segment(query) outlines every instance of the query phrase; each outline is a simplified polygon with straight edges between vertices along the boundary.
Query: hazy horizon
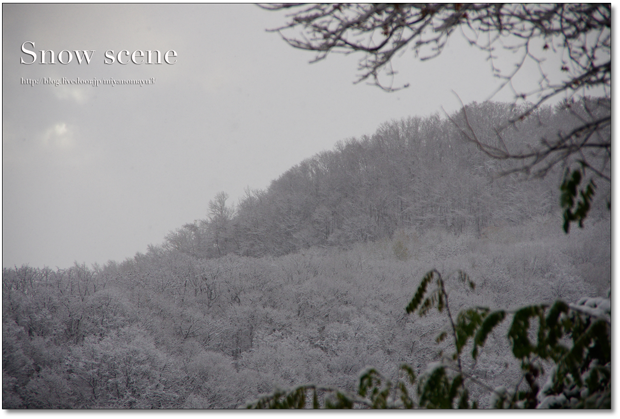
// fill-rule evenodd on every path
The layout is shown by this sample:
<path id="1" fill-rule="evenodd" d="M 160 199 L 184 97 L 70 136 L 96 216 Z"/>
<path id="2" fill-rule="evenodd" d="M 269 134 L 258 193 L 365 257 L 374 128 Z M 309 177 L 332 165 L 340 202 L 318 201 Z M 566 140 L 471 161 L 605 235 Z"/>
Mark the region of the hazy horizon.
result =
<path id="1" fill-rule="evenodd" d="M 264 11 L 254 5 L 170 4 L 147 5 L 99 4 L 3 4 L 3 266 L 68 267 L 75 262 L 91 264 L 129 258 L 164 240 L 165 235 L 188 222 L 207 217 L 208 202 L 224 190 L 235 204 L 247 189 L 264 189 L 287 169 L 323 150 L 331 150 L 338 141 L 372 134 L 381 123 L 394 119 L 455 111 L 460 105 L 453 91 L 466 103 L 486 101 L 498 86 L 484 53 L 467 45 L 457 33 L 439 57 L 421 63 L 410 50 L 394 62 L 399 83 L 411 83 L 409 88 L 392 94 L 365 84 L 354 85 L 358 57 L 335 55 L 309 66 L 314 54 L 290 48 L 277 34 L 264 31 L 284 24 L 284 14 Z M 172 65 L 104 65 L 105 51 L 175 50 L 177 62 Z M 33 60 L 20 49 L 26 41 L 28 50 L 94 50 L 90 64 L 20 65 L 20 59 Z M 28 79 L 64 79 L 127 79 L 154 80 L 148 85 L 27 85 Z M 535 84 L 539 73 L 526 67 L 518 80 Z M 512 101 L 511 91 L 501 91 L 492 100 Z"/>

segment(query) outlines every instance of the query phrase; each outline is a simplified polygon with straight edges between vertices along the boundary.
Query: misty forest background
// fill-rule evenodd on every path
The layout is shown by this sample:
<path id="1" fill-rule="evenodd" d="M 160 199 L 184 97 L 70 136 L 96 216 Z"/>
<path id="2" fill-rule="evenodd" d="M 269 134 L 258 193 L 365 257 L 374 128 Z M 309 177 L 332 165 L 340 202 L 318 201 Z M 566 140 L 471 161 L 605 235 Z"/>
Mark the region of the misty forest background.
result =
<path id="1" fill-rule="evenodd" d="M 562 299 L 571 303 L 585 296 L 603 296 L 610 286 L 610 184 L 600 183 L 584 228 L 563 232 L 558 190 L 565 168 L 559 164 L 538 180 L 519 173 L 499 177 L 499 173 L 518 166 L 518 162 L 491 159 L 464 140 L 454 122 L 438 115 L 414 117 L 382 124 L 373 135 L 349 139 L 292 167 L 265 190 L 251 190 L 234 206 L 223 191 L 212 199 L 205 217 L 168 234 L 163 243 L 124 261 L 89 267 L 77 264 L 67 269 L 17 267 L 3 270 L 3 408 L 234 408 L 275 388 L 315 383 L 355 392 L 360 371 L 371 364 L 390 378 L 402 362 L 410 363 L 418 374 L 451 343 L 436 344 L 435 337 L 445 325 L 445 318 L 435 312 L 423 318 L 405 315 L 405 307 L 425 272 L 434 268 L 447 273 L 462 268 L 478 285 L 474 292 L 454 283 L 449 291 L 453 310 L 478 305 L 507 308 Z M 515 152 L 578 126 L 584 103 L 539 107 L 534 114 L 501 132 L 502 145 Z M 514 382 L 522 376 L 502 331 L 491 335 L 473 371 L 492 388 Z M 490 102 L 466 106 L 468 120 L 481 142 L 501 145 L 494 127 L 503 126 L 520 110 L 509 104 Z M 465 123 L 462 110 L 449 116 L 457 124 Z M 482 408 L 489 403 L 480 392 Z M 608 100 L 600 111 L 609 112 Z"/>

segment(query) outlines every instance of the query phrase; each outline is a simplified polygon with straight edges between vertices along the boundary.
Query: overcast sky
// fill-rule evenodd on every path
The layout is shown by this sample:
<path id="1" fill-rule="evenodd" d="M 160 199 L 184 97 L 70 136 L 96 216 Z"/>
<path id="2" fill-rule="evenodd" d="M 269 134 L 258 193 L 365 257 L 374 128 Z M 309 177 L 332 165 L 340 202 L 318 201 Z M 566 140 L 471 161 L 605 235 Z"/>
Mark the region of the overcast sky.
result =
<path id="1" fill-rule="evenodd" d="M 247 189 L 264 189 L 285 170 L 320 151 L 332 149 L 337 141 L 373 133 L 382 122 L 409 116 L 426 116 L 436 112 L 457 110 L 459 103 L 450 90 L 456 91 L 464 102 L 483 101 L 498 87 L 484 53 L 468 46 L 456 35 L 440 57 L 426 62 L 416 61 L 410 51 L 394 63 L 400 80 L 412 86 L 394 94 L 363 84 L 354 85 L 358 56 L 334 56 L 311 66 L 312 53 L 292 49 L 275 34 L 264 31 L 284 23 L 284 16 L 248 5 L 43 5 L 3 4 L 3 266 L 67 267 L 75 263 L 102 264 L 110 260 L 121 261 L 162 242 L 167 233 L 207 215 L 208 202 L 221 190 L 228 193 L 235 204 Z M 175 65 L 104 65 L 104 53 L 109 50 L 173 50 L 177 53 Z M 28 50 L 94 50 L 91 63 L 78 65 L 75 58 L 67 65 L 19 64 L 33 59 L 20 49 L 25 41 Z M 153 79 L 152 85 L 136 86 L 23 84 L 21 79 L 64 79 Z M 537 74 L 526 69 L 521 77 L 525 81 L 536 82 Z M 512 94 L 506 91 L 493 99 L 510 101 Z"/>

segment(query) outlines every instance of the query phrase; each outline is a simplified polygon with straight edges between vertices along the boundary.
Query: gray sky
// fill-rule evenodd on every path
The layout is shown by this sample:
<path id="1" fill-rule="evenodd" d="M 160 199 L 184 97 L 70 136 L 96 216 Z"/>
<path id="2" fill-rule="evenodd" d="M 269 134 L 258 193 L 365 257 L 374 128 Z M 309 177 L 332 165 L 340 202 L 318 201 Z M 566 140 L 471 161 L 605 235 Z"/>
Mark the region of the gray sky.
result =
<path id="1" fill-rule="evenodd" d="M 484 53 L 468 46 L 458 37 L 453 37 L 443 55 L 426 62 L 416 61 L 410 51 L 395 62 L 400 82 L 410 82 L 411 88 L 389 94 L 367 84 L 354 85 L 358 56 L 333 56 L 319 63 L 308 65 L 314 54 L 292 49 L 275 34 L 264 30 L 284 24 L 284 16 L 249 5 L 43 5 L 3 4 L 3 266 L 67 267 L 76 262 L 89 264 L 121 261 L 162 242 L 166 234 L 188 222 L 205 218 L 209 201 L 221 190 L 228 193 L 235 204 L 247 188 L 262 189 L 290 167 L 323 150 L 332 149 L 337 141 L 373 133 L 382 122 L 409 116 L 426 116 L 442 110 L 455 111 L 459 105 L 451 90 L 456 91 L 464 102 L 485 101 L 498 85 Z M 20 50 L 25 41 L 35 42 L 35 50 L 95 50 L 90 64 L 21 65 L 19 59 L 32 60 Z M 103 65 L 105 50 L 176 50 L 176 65 Z M 146 86 L 24 85 L 20 79 L 63 78 L 152 79 L 156 82 Z M 538 73 L 526 69 L 520 77 L 525 82 L 538 80 Z M 510 91 L 496 96 L 495 100 L 512 100 Z"/>

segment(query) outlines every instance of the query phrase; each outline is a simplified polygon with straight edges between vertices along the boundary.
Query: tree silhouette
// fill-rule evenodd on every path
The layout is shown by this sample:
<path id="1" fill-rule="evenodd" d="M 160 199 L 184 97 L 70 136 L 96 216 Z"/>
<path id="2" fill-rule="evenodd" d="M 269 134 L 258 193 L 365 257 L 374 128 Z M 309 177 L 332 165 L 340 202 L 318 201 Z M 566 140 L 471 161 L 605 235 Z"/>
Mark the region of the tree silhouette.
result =
<path id="1" fill-rule="evenodd" d="M 480 140 L 469 123 L 465 105 L 462 120 L 453 120 L 465 139 L 476 144 L 481 151 L 494 158 L 521 162 L 520 166 L 508 172 L 518 171 L 542 177 L 559 164 L 565 167 L 564 184 L 577 178 L 586 180 L 586 186 L 579 188 L 579 182 L 572 188 L 563 188 L 562 206 L 565 211 L 565 222 L 577 222 L 581 225 L 588 211 L 595 186 L 593 178 L 610 181 L 611 131 L 611 4 L 456 4 L 282 4 L 261 6 L 270 11 L 289 11 L 287 24 L 270 31 L 277 32 L 292 47 L 317 53 L 311 63 L 323 60 L 331 53 L 363 53 L 358 65 L 359 74 L 355 83 L 368 81 L 386 91 L 391 92 L 408 87 L 408 83 L 395 87 L 392 61 L 410 47 L 420 60 L 428 60 L 441 54 L 449 38 L 458 32 L 473 46 L 486 52 L 494 75 L 501 80 L 498 90 L 510 89 L 514 96 L 515 113 L 505 126 L 496 128 L 497 144 Z M 502 139 L 503 130 L 528 118 L 536 118 L 540 105 L 553 98 L 563 98 L 561 108 L 579 119 L 581 123 L 563 132 L 557 132 L 555 138 L 537 138 L 538 143 L 523 149 L 507 149 Z M 536 87 L 530 91 L 517 90 L 512 80 L 529 61 L 538 67 L 539 79 Z M 563 76 L 558 81 L 551 78 L 543 64 L 551 53 L 561 55 L 560 72 Z M 502 49 L 515 59 L 503 70 L 498 59 Z M 593 94 L 597 96 L 596 100 L 586 97 Z M 586 170 L 592 173 L 589 180 Z"/>

